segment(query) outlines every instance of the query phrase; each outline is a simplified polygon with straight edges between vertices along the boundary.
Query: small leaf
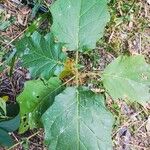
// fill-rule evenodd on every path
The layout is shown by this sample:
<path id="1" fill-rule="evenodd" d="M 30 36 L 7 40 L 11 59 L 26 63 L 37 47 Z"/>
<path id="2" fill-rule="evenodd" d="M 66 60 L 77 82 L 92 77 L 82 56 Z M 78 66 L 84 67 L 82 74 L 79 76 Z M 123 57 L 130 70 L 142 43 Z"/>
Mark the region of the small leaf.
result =
<path id="1" fill-rule="evenodd" d="M 58 43 L 55 42 L 54 39 L 53 35 L 49 33 L 44 37 L 39 34 L 40 33 L 35 32 L 28 40 L 27 44 L 27 48 L 22 58 L 23 60 L 23 65 L 28 68 L 29 68 L 30 71 L 32 76 L 35 77 L 43 77 L 47 79 L 49 79 L 53 74 L 58 75 L 62 70 L 64 65 L 62 64 L 65 62 L 66 56 L 64 52 L 62 52 L 62 44 Z"/>
<path id="2" fill-rule="evenodd" d="M 60 74 L 59 76 L 62 80 L 63 79 L 67 77 L 75 75 L 75 64 L 74 60 L 69 58 L 70 59 L 67 59 L 64 65 L 64 69 L 63 70 Z"/>
<path id="3" fill-rule="evenodd" d="M 107 0 L 89 0 L 91 1 L 83 0 L 66 0 L 64 3 L 64 0 L 58 0 L 52 5 L 51 10 L 51 11 L 53 18 L 53 20 L 52 31 L 57 38 L 58 38 L 59 42 L 65 43 L 68 49 L 71 50 L 78 50 L 82 51 L 85 49 L 91 49 L 95 48 L 97 40 L 101 38 L 103 35 L 104 29 L 106 25 L 110 18 L 107 6 Z"/>
<path id="4" fill-rule="evenodd" d="M 104 71 L 102 77 L 102 79 L 104 86 L 111 96 L 115 99 L 120 98 L 125 99 L 127 98 L 132 101 L 136 101 L 141 104 L 145 106 L 146 104 L 146 102 L 150 102 L 150 65 L 146 63 L 143 56 L 138 55 L 136 56 L 121 56 L 119 57 L 113 62 L 109 65 L 107 67 Z"/>
<path id="5" fill-rule="evenodd" d="M 52 78 L 46 83 L 44 83 L 44 82 L 40 80 L 36 80 L 28 81 L 25 83 L 25 87 L 23 92 L 17 97 L 17 100 L 20 105 L 20 114 L 21 118 L 20 133 L 22 133 L 31 128 L 31 129 L 42 126 L 41 125 L 40 120 L 41 116 L 53 102 L 54 97 L 61 91 L 60 84 L 61 86 L 61 81 L 57 78 Z"/>
<path id="6" fill-rule="evenodd" d="M 31 16 L 33 19 L 36 15 L 39 9 L 42 4 L 42 0 L 36 0 L 34 7 L 32 8 L 32 12 Z"/>
<path id="7" fill-rule="evenodd" d="M 4 22 L 0 21 L 0 31 L 4 31 L 9 27 L 10 27 L 12 23 L 8 20 L 9 21 L 2 21 Z"/>
<path id="8" fill-rule="evenodd" d="M 6 95 L 1 97 L 0 98 L 4 99 L 2 100 L 6 102 L 9 100 L 9 96 Z"/>
<path id="9" fill-rule="evenodd" d="M 54 150 L 58 149 L 63 150 L 87 150 L 85 149 L 92 150 L 96 150 L 100 149 L 105 150 L 107 149 L 112 150 L 111 133 L 113 121 L 113 118 L 109 111 L 108 112 L 104 104 L 104 99 L 103 95 L 98 95 L 87 89 L 83 87 L 78 89 L 74 87 L 68 87 L 60 94 L 56 97 L 54 102 L 52 106 L 46 111 L 42 117 L 42 121 L 45 129 L 45 139 L 49 150 Z"/>
<path id="10" fill-rule="evenodd" d="M 5 99 L 4 101 L 1 97 L 0 100 L 0 118 L 3 113 L 4 116 L 6 116 L 6 104 Z M 1 112 L 2 109 L 2 113 Z"/>
<path id="11" fill-rule="evenodd" d="M 4 130 L 0 128 L 0 146 L 8 146 L 9 147 L 13 145 L 13 142 L 9 134 Z"/>

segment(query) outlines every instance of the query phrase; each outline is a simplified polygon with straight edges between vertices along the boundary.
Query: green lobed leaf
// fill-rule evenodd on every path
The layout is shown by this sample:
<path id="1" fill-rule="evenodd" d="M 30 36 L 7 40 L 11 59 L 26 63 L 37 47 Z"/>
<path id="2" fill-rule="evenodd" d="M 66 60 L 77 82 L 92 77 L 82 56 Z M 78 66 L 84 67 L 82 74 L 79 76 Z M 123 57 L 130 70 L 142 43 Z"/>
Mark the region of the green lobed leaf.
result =
<path id="1" fill-rule="evenodd" d="M 150 102 L 150 65 L 145 62 L 144 56 L 136 55 L 138 56 L 121 56 L 119 57 L 109 65 L 106 68 L 103 73 L 102 78 L 102 79 L 104 86 L 111 96 L 115 99 L 119 98 L 126 99 L 126 98 L 132 101 L 136 101 L 141 104 L 145 106 L 147 102 Z"/>
<path id="2" fill-rule="evenodd" d="M 40 76 L 45 78 L 48 79 L 53 75 L 58 75 L 62 70 L 64 65 L 62 64 L 65 62 L 66 58 L 66 56 L 64 52 L 62 52 L 62 44 L 54 42 L 56 41 L 53 40 L 55 40 L 52 34 L 50 33 L 45 36 L 46 37 L 41 36 L 38 32 L 34 32 L 32 36 L 25 40 L 27 44 L 27 48 L 22 58 L 23 60 L 23 65 L 28 68 L 29 68 L 30 71 L 32 76 L 34 77 L 38 77 Z M 21 46 L 17 46 L 19 47 L 23 48 Z"/>
<path id="3" fill-rule="evenodd" d="M 67 87 L 62 93 L 55 97 L 55 100 L 52 106 L 46 111 L 42 117 L 42 121 L 44 126 L 45 132 L 45 140 L 49 150 L 88 150 L 99 150 L 97 149 L 106 150 L 112 150 L 111 133 L 113 122 L 113 117 L 109 111 L 108 112 L 104 104 L 104 96 L 102 95 L 96 94 L 84 87 L 77 88 L 75 87 Z"/>
<path id="4" fill-rule="evenodd" d="M 46 83 L 40 80 L 36 80 L 28 81 L 25 83 L 25 86 L 23 91 L 17 98 L 17 100 L 20 105 L 20 114 L 21 118 L 20 133 L 22 133 L 26 131 L 30 128 L 31 129 L 38 127 L 41 127 L 41 123 L 40 120 L 41 116 L 50 106 L 53 102 L 55 96 L 60 92 L 62 88 L 60 87 L 61 83 L 61 82 L 58 78 L 54 77 L 55 78 L 50 78 L 48 82 Z"/>
<path id="5" fill-rule="evenodd" d="M 103 36 L 104 29 L 106 25 L 110 18 L 109 13 L 107 7 L 107 0 L 89 0 L 91 1 L 83 0 L 58 0 L 52 5 L 51 10 L 51 11 L 53 18 L 53 20 L 52 31 L 59 41 L 66 44 L 66 45 L 69 50 L 78 50 L 82 51 L 85 49 L 91 49 L 95 48 L 97 40 Z"/>

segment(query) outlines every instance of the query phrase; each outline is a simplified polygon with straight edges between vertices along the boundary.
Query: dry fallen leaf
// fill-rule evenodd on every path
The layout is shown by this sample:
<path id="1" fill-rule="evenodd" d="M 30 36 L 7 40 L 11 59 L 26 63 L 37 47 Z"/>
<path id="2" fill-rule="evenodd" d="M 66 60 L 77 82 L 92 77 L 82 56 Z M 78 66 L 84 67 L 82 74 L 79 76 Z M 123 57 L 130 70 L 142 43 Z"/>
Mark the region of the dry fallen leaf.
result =
<path id="1" fill-rule="evenodd" d="M 22 26 L 26 26 L 27 24 L 27 20 L 28 22 L 29 15 L 31 11 L 30 8 L 26 7 L 28 6 L 24 6 L 20 8 L 17 16 L 18 20 L 18 23 L 22 25 Z"/>

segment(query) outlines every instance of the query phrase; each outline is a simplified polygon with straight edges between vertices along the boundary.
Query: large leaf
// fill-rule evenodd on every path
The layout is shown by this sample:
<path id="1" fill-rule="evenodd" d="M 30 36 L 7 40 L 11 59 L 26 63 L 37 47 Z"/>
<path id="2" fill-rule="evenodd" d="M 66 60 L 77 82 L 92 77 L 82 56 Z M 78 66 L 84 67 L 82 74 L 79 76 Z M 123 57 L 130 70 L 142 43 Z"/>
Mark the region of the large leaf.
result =
<path id="1" fill-rule="evenodd" d="M 58 43 L 55 42 L 54 39 L 53 35 L 49 33 L 44 37 L 39 34 L 40 33 L 35 32 L 30 38 L 28 38 L 27 44 L 27 48 L 28 48 L 23 56 L 23 63 L 25 67 L 29 68 L 30 72 L 33 77 L 37 77 L 41 76 L 45 78 L 49 78 L 51 76 L 55 74 L 59 74 L 63 67 L 63 63 L 65 62 L 66 56 L 64 52 L 62 52 L 62 44 Z"/>
<path id="2" fill-rule="evenodd" d="M 83 49 L 88 48 L 86 49 L 91 49 L 95 48 L 96 42 L 97 40 L 103 36 L 104 28 L 106 24 L 109 20 L 109 15 L 107 7 L 107 0 L 64 0 L 58 0 L 52 5 L 51 10 L 53 18 L 52 32 L 53 32 L 60 42 L 66 43 L 69 50 L 78 50 L 83 51 Z"/>
<path id="3" fill-rule="evenodd" d="M 113 121 L 113 118 L 110 112 L 107 111 L 104 104 L 104 99 L 103 95 L 98 95 L 87 89 L 83 87 L 79 88 L 72 87 L 68 87 L 60 94 L 56 97 L 54 102 L 52 106 L 46 111 L 42 117 L 42 121 L 45 129 L 45 139 L 49 150 L 99 150 L 97 149 L 106 150 L 112 150 L 111 133 Z"/>
<path id="4" fill-rule="evenodd" d="M 120 98 L 124 99 L 128 99 L 132 101 L 136 101 L 141 104 L 145 106 L 146 102 L 150 102 L 150 65 L 146 63 L 143 56 L 137 55 L 139 56 L 121 56 L 119 57 L 113 62 L 109 65 L 108 65 L 103 74 L 102 79 L 105 87 L 108 91 L 111 96 L 115 99 Z"/>
<path id="5" fill-rule="evenodd" d="M 60 87 L 61 83 L 61 81 L 57 78 L 51 78 L 47 83 L 43 83 L 43 81 L 39 80 L 34 80 L 26 82 L 25 85 L 24 91 L 17 97 L 17 101 L 19 102 L 20 106 L 20 112 L 21 120 L 20 133 L 22 133 L 29 129 L 30 127 L 31 129 L 42 126 L 41 125 L 40 120 L 41 116 L 53 102 L 54 97 L 56 96 L 61 89 Z"/>

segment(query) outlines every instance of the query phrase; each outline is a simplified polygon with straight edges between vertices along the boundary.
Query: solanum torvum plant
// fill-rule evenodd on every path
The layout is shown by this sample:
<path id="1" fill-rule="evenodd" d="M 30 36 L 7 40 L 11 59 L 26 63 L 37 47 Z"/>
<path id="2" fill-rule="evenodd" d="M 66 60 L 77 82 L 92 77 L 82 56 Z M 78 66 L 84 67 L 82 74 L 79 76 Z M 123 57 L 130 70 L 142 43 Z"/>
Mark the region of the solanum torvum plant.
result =
<path id="1" fill-rule="evenodd" d="M 26 82 L 23 92 L 16 98 L 20 106 L 21 125 L 19 130 L 21 134 L 30 129 L 43 127 L 45 132 L 45 142 L 49 150 L 112 150 L 112 145 L 111 134 L 114 121 L 113 115 L 109 111 L 105 105 L 105 93 L 108 93 L 114 100 L 119 99 L 125 99 L 132 102 L 136 101 L 145 107 L 148 102 L 150 102 L 150 65 L 146 63 L 144 57 L 140 55 L 128 56 L 124 55 L 120 56 L 107 66 L 103 72 L 99 73 L 105 92 L 101 93 L 96 93 L 83 85 L 79 82 L 80 74 L 82 74 L 82 69 L 86 70 L 86 65 L 85 68 L 80 69 L 79 56 L 87 51 L 92 50 L 96 47 L 96 43 L 103 35 L 104 29 L 110 18 L 110 16 L 107 5 L 108 0 L 57 0 L 51 5 L 50 9 L 53 19 L 53 23 L 51 28 L 51 32 L 44 36 L 43 36 L 37 32 L 33 33 L 32 36 L 27 38 L 24 50 L 22 51 L 18 49 L 24 66 L 29 69 L 31 76 L 36 79 Z M 66 51 L 72 51 L 76 54 L 74 60 L 75 64 L 72 79 L 74 84 L 68 87 L 66 82 L 61 81 L 60 76 L 64 70 L 65 66 L 65 63 L 69 58 Z M 66 72 L 68 75 L 70 70 L 69 69 Z"/>

